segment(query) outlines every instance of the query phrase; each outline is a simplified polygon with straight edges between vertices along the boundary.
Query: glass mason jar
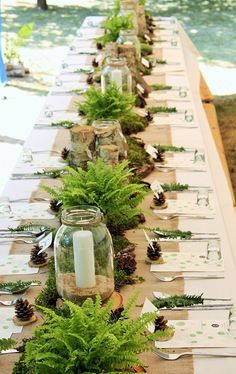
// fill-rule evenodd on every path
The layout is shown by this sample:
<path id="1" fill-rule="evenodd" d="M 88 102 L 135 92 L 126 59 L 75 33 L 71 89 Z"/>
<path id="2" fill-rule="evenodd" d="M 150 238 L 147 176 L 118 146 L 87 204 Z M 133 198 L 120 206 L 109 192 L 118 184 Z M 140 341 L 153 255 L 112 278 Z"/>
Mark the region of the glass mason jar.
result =
<path id="1" fill-rule="evenodd" d="M 132 91 L 132 78 L 131 73 L 126 63 L 126 59 L 125 58 L 117 57 L 112 57 L 107 59 L 107 63 L 106 64 L 102 70 L 101 79 L 101 87 L 103 94 L 106 90 L 108 86 L 114 84 L 118 87 L 121 92 L 130 94 Z"/>
<path id="2" fill-rule="evenodd" d="M 133 26 L 134 31 L 136 35 L 138 35 L 139 29 L 138 25 L 137 10 L 137 4 L 135 1 L 131 0 L 124 0 L 120 2 L 120 10 L 118 15 L 121 16 L 125 16 L 130 15 Z"/>
<path id="3" fill-rule="evenodd" d="M 111 236 L 106 226 L 103 222 L 103 215 L 97 207 L 86 205 L 71 207 L 62 211 L 62 225 L 57 232 L 54 243 L 54 253 L 57 291 L 61 297 L 76 303 L 80 303 L 89 297 L 94 299 L 98 293 L 101 295 L 102 300 L 108 299 L 114 290 L 113 248 Z"/>
<path id="4" fill-rule="evenodd" d="M 102 120 L 97 120 L 93 121 L 92 125 L 95 129 L 96 139 L 96 148 L 100 146 L 101 145 L 108 145 L 113 144 L 117 146 L 119 151 L 119 158 L 122 159 L 127 158 L 127 153 L 128 147 L 126 139 L 123 134 L 120 124 L 117 120 L 107 119 L 100 119 Z"/>
<path id="5" fill-rule="evenodd" d="M 133 45 L 133 48 L 134 46 L 136 52 L 136 56 L 137 60 L 141 60 L 141 47 L 140 42 L 134 31 L 129 29 L 130 30 L 121 30 L 118 38 L 116 42 L 116 43 L 120 44 L 129 45 Z"/>

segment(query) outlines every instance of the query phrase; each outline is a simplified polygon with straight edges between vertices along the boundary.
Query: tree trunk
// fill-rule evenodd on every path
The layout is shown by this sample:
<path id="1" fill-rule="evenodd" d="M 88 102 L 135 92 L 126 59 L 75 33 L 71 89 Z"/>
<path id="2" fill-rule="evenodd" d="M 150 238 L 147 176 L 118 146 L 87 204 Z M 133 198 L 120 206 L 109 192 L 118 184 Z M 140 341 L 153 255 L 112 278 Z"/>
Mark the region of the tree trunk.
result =
<path id="1" fill-rule="evenodd" d="M 48 10 L 47 0 L 37 0 L 37 6 L 41 8 L 43 10 Z"/>

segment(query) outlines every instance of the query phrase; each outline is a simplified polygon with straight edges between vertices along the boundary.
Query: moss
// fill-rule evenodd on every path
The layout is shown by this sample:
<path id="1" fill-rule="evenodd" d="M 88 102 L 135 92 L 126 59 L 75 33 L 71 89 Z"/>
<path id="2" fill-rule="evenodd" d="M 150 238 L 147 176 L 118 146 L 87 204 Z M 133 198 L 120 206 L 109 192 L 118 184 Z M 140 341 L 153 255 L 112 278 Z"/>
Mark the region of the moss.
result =
<path id="1" fill-rule="evenodd" d="M 131 244 L 132 244 L 128 239 L 121 235 L 113 235 L 112 238 L 113 242 L 114 252 L 117 253 L 121 251 Z"/>
<path id="2" fill-rule="evenodd" d="M 141 42 L 141 52 L 142 56 L 146 56 L 151 55 L 153 50 L 152 46 L 146 43 Z"/>
<path id="3" fill-rule="evenodd" d="M 55 267 L 54 263 L 54 259 L 53 257 L 49 259 L 48 268 L 48 273 L 49 273 L 47 281 L 46 280 L 45 286 L 35 300 L 36 304 L 41 306 L 51 308 L 55 308 L 57 300 L 59 297 L 56 287 Z"/>
<path id="4" fill-rule="evenodd" d="M 147 164 L 151 164 L 150 156 L 148 154 L 145 150 L 140 142 L 134 138 L 127 136 L 126 139 L 127 139 L 128 147 L 128 156 L 129 166 L 134 169 L 143 166 Z"/>
<path id="5" fill-rule="evenodd" d="M 148 125 L 148 121 L 146 117 L 143 117 L 133 112 L 129 112 L 131 113 L 128 113 L 119 119 L 119 121 L 121 125 L 123 134 L 126 135 L 134 134 L 143 131 Z"/>
<path id="6" fill-rule="evenodd" d="M 115 270 L 115 289 L 116 291 L 120 291 L 121 288 L 126 285 L 130 285 L 143 282 L 144 280 L 144 278 L 142 277 L 130 275 L 127 275 L 125 271 L 121 270 L 117 270 L 116 272 Z"/>

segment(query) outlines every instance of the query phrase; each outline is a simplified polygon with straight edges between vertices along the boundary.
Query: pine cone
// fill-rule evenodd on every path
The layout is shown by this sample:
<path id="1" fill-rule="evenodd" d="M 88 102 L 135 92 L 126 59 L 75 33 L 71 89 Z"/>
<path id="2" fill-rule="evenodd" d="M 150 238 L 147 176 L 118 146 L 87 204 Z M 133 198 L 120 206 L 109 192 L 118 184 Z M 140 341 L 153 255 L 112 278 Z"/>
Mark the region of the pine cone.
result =
<path id="1" fill-rule="evenodd" d="M 66 160 L 67 159 L 70 152 L 70 150 L 68 148 L 64 147 L 61 153 L 61 156 L 63 160 Z"/>
<path id="2" fill-rule="evenodd" d="M 165 158 L 164 156 L 164 152 L 160 151 L 161 150 L 156 150 L 156 155 L 155 162 L 164 162 Z"/>
<path id="3" fill-rule="evenodd" d="M 153 241 L 152 243 L 152 247 L 151 248 L 150 243 L 147 248 L 147 255 L 150 260 L 155 261 L 159 259 L 162 255 L 161 247 L 159 243 L 157 241 Z"/>
<path id="4" fill-rule="evenodd" d="M 123 306 L 118 308 L 114 310 L 115 311 L 111 310 L 110 321 L 112 322 L 116 322 L 120 319 L 121 315 L 124 310 Z"/>
<path id="5" fill-rule="evenodd" d="M 141 93 L 138 92 L 136 99 L 136 106 L 140 107 L 141 108 L 145 108 L 146 104 L 147 105 L 146 101 Z"/>
<path id="6" fill-rule="evenodd" d="M 153 203 L 157 206 L 161 206 L 165 204 L 166 200 L 165 196 L 163 192 L 161 192 L 157 195 L 160 197 L 157 198 L 156 194 L 153 199 Z"/>
<path id="7" fill-rule="evenodd" d="M 154 332 L 159 331 L 164 331 L 167 327 L 168 320 L 167 319 L 166 321 L 164 316 L 158 316 L 155 320 L 154 322 L 155 326 Z"/>
<path id="8" fill-rule="evenodd" d="M 96 45 L 98 50 L 102 50 L 103 48 L 103 44 L 101 42 L 97 42 Z"/>
<path id="9" fill-rule="evenodd" d="M 36 265 L 40 265 L 46 263 L 47 259 L 47 253 L 43 252 L 39 254 L 38 253 L 41 249 L 41 248 L 37 243 L 31 250 L 30 259 L 31 263 Z"/>
<path id="10" fill-rule="evenodd" d="M 154 114 L 150 113 L 150 111 L 148 111 L 146 117 L 146 118 L 150 123 L 153 119 L 153 115 Z"/>
<path id="11" fill-rule="evenodd" d="M 87 81 L 88 84 L 91 85 L 94 83 L 93 76 L 92 74 L 88 74 Z"/>
<path id="12" fill-rule="evenodd" d="M 99 64 L 96 60 L 95 57 L 92 62 L 92 66 L 96 68 L 97 66 L 98 68 Z"/>
<path id="13" fill-rule="evenodd" d="M 61 205 L 62 207 L 63 202 L 60 200 L 55 199 L 51 199 L 50 202 L 50 208 L 53 212 L 58 213 L 60 209 Z"/>
<path id="14" fill-rule="evenodd" d="M 118 269 L 121 270 L 125 271 L 127 275 L 129 275 L 133 273 L 136 269 L 136 261 L 134 257 L 128 253 L 120 253 L 120 252 L 116 255 L 115 259 Z"/>
<path id="15" fill-rule="evenodd" d="M 18 299 L 15 305 L 15 314 L 18 319 L 22 321 L 27 321 L 32 318 L 32 317 L 34 314 L 33 307 L 29 304 L 28 300 L 24 300 L 21 298 L 19 299 Z"/>

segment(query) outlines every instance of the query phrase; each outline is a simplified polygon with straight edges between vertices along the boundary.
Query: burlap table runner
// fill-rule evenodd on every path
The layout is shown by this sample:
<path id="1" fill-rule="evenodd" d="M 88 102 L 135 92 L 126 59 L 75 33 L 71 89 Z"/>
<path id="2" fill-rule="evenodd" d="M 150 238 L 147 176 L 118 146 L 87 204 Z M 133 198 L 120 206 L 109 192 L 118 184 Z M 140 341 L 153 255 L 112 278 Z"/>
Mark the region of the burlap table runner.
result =
<path id="1" fill-rule="evenodd" d="M 122 288 L 121 293 L 125 301 L 138 289 L 140 293 L 139 295 L 138 304 L 142 304 L 146 297 L 153 299 L 152 291 L 158 291 L 172 294 L 184 292 L 184 282 L 180 279 L 170 283 L 162 283 L 154 278 L 150 271 L 150 266 L 145 263 L 147 245 L 142 230 L 129 230 L 126 235 L 129 240 L 136 244 L 137 275 L 142 276 L 145 280 L 143 283 Z M 193 374 L 193 362 L 191 358 L 184 358 L 173 363 L 163 360 L 151 353 L 146 353 L 141 356 L 148 366 L 147 372 L 151 374 Z M 171 133 L 169 127 L 159 127 L 151 125 L 143 132 L 136 135 L 143 139 L 146 143 L 158 143 L 171 145 Z M 165 222 L 158 219 L 149 208 L 152 198 L 152 194 L 149 194 L 142 203 L 141 207 L 146 218 L 146 226 L 151 227 L 160 226 L 164 228 L 173 229 L 178 228 L 178 220 Z M 1 374 L 10 374 L 20 355 L 16 354 L 14 355 L 6 355 L 0 356 L 0 362 Z M 68 130 L 59 130 L 54 143 L 52 150 L 56 150 L 61 149 L 69 143 L 70 135 Z M 13 334 L 12 338 L 19 342 L 25 337 L 30 337 L 36 326 L 43 322 L 39 313 L 37 312 L 38 319 L 35 324 L 24 327 L 21 334 Z M 150 182 L 156 178 L 164 182 L 171 182 L 175 181 L 175 173 L 161 174 L 155 170 L 145 179 Z M 47 277 L 47 273 L 46 268 L 42 268 L 37 275 L 21 275 L 21 280 L 36 279 L 42 280 L 43 285 Z M 10 254 L 29 254 L 31 245 L 14 245 L 13 243 Z M 187 312 L 165 312 L 165 317 L 173 319 L 186 319 L 188 316 Z M 32 287 L 27 292 L 27 298 L 32 304 L 42 287 Z M 164 74 L 163 76 L 154 77 L 150 76 L 146 77 L 148 83 L 156 83 L 165 84 Z M 45 179 L 40 182 L 40 185 L 45 184 L 52 186 L 60 186 L 59 180 Z M 73 96 L 67 110 L 70 111 L 77 109 L 78 98 Z M 162 243 L 163 250 L 178 250 L 178 244 Z M 33 192 L 31 197 L 47 197 L 46 193 L 39 188 Z M 19 279 L 19 276 L 1 276 L 0 281 L 13 281 Z M 46 222 L 42 221 L 43 224 L 47 223 L 56 227 L 59 225 L 57 219 Z M 139 315 L 141 311 L 141 307 L 135 307 L 133 313 L 134 317 Z M 158 57 L 161 58 L 161 51 L 158 49 Z M 152 102 L 148 100 L 148 105 Z"/>

